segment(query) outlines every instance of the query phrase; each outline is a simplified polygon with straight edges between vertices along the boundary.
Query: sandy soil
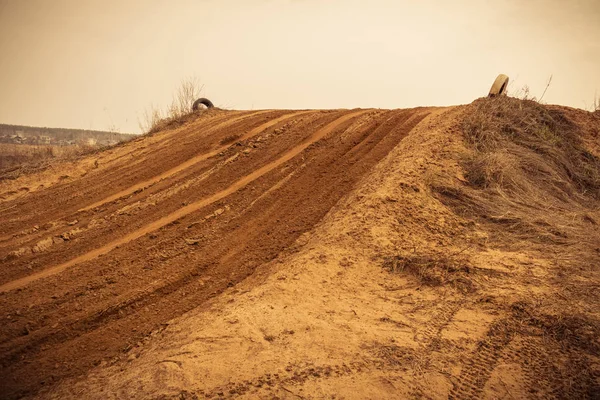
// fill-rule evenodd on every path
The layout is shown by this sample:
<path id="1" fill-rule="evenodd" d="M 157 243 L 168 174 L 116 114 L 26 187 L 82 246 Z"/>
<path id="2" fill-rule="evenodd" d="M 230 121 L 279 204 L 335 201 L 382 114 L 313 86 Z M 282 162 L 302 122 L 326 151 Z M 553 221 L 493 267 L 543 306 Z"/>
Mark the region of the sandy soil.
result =
<path id="1" fill-rule="evenodd" d="M 459 126 L 468 107 L 399 110 L 355 110 L 230 112 L 215 110 L 178 127 L 66 165 L 0 187 L 4 199 L 0 204 L 0 287 L 1 297 L 0 358 L 3 397 L 35 396 L 41 398 L 496 398 L 594 398 L 599 382 L 598 299 L 598 242 L 508 246 L 494 234 L 495 226 L 457 214 L 429 189 L 431 180 L 465 181 L 457 156 L 465 150 Z M 427 271 L 410 269 L 416 259 L 424 259 Z M 26 195 L 11 192 L 19 184 L 33 187 Z M 600 221 L 598 208 L 585 211 L 591 221 Z M 569 262 L 583 254 L 590 259 L 587 264 Z M 596 238 L 598 229 L 589 225 L 590 237 Z M 594 144 L 592 127 L 585 138 Z M 69 170 L 69 179 L 56 179 Z M 588 117 L 572 111 L 574 119 Z"/>

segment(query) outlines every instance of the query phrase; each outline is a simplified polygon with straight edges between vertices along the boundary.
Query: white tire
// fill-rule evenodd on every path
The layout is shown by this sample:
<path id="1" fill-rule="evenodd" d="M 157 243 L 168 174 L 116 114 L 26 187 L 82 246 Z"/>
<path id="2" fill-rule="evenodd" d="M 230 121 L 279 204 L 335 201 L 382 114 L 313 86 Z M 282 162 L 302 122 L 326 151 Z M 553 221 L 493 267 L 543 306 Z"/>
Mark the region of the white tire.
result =
<path id="1" fill-rule="evenodd" d="M 495 80 L 489 92 L 488 97 L 492 97 L 500 95 L 506 94 L 506 90 L 508 85 L 509 79 L 509 77 L 503 74 L 500 74 Z"/>

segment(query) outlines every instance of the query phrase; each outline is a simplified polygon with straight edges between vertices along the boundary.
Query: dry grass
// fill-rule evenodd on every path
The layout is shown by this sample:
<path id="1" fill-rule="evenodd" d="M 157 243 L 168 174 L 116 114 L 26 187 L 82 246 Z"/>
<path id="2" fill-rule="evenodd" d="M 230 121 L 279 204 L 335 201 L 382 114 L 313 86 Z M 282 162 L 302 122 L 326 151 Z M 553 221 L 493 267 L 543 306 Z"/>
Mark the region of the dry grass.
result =
<path id="1" fill-rule="evenodd" d="M 139 123 L 141 130 L 148 135 L 165 129 L 171 129 L 182 125 L 188 121 L 193 117 L 194 113 L 192 109 L 193 102 L 200 97 L 203 87 L 195 77 L 191 77 L 182 80 L 180 85 L 173 97 L 171 102 L 164 110 L 154 105 L 152 105 L 145 110 L 142 119 Z"/>
<path id="2" fill-rule="evenodd" d="M 507 192 L 517 196 L 535 196 L 540 190 L 562 200 L 578 195 L 586 195 L 600 198 L 600 161 L 585 149 L 576 132 L 576 128 L 559 111 L 553 111 L 534 101 L 524 101 L 508 97 L 499 97 L 494 99 L 481 99 L 471 104 L 475 109 L 464 122 L 463 129 L 466 139 L 475 151 L 466 161 L 465 168 L 470 182 L 478 187 L 492 188 L 499 192 Z"/>
<path id="3" fill-rule="evenodd" d="M 577 304 L 556 305 L 553 313 L 549 314 L 544 312 L 539 305 L 532 301 L 520 301 L 511 305 L 511 310 L 512 317 L 510 321 L 511 329 L 514 333 L 527 337 L 531 335 L 541 337 L 543 342 L 550 347 L 538 349 L 542 353 L 553 350 L 559 349 L 563 359 L 554 359 L 554 365 L 550 368 L 538 364 L 539 372 L 554 381 L 553 391 L 557 398 L 596 398 L 599 388 L 597 379 L 598 373 L 598 367 L 593 360 L 600 356 L 600 345 L 597 340 L 600 334 L 600 322 L 595 316 L 583 313 L 577 308 Z"/>
<path id="4" fill-rule="evenodd" d="M 539 339 L 543 345 L 538 349 L 541 357 L 535 368 L 553 384 L 552 393 L 563 398 L 583 398 L 597 392 L 596 369 L 589 360 L 600 355 L 600 347 L 597 340 L 600 329 L 600 321 L 587 310 L 598 309 L 597 297 L 587 294 L 591 288 L 597 288 L 596 266 L 600 257 L 600 233 L 597 228 L 600 205 L 600 160 L 585 149 L 579 127 L 570 122 L 564 111 L 556 107 L 550 108 L 533 101 L 499 97 L 492 99 L 479 99 L 472 104 L 462 127 L 466 148 L 461 164 L 466 182 L 458 182 L 450 177 L 440 175 L 431 179 L 430 186 L 442 202 L 464 217 L 479 222 L 491 236 L 488 244 L 529 253 L 553 261 L 546 272 L 553 277 L 552 297 L 520 301 L 511 305 L 511 317 L 506 320 L 507 326 L 498 326 L 498 333 Z M 567 355 L 567 359 L 556 362 L 557 354 Z"/>
<path id="5" fill-rule="evenodd" d="M 437 286 L 448 285 L 464 292 L 470 292 L 475 290 L 474 285 L 469 276 L 471 269 L 466 258 L 457 255 L 439 254 L 435 254 L 431 253 L 427 254 L 416 253 L 405 255 L 395 255 L 384 259 L 383 267 L 393 273 L 407 273 L 417 278 L 420 283 L 427 286 Z"/>
<path id="6" fill-rule="evenodd" d="M 479 99 L 470 105 L 471 109 L 463 123 L 463 133 L 468 149 L 461 161 L 467 184 L 459 185 L 443 177 L 439 179 L 433 178 L 430 185 L 444 203 L 452 207 L 463 216 L 482 219 L 502 228 L 497 233 L 506 233 L 514 239 L 530 239 L 545 243 L 563 243 L 582 234 L 582 224 L 591 225 L 589 213 L 597 209 L 600 198 L 600 160 L 587 150 L 577 132 L 577 128 L 560 112 L 530 100 L 521 100 L 503 96 L 490 99 Z"/>
<path id="7" fill-rule="evenodd" d="M 83 155 L 89 154 L 99 149 L 99 146 L 78 145 L 66 146 L 36 145 L 12 144 L 0 144 L 0 180 L 7 179 L 15 179 L 24 173 L 29 173 L 47 168 L 50 163 L 56 160 L 73 160 Z"/>

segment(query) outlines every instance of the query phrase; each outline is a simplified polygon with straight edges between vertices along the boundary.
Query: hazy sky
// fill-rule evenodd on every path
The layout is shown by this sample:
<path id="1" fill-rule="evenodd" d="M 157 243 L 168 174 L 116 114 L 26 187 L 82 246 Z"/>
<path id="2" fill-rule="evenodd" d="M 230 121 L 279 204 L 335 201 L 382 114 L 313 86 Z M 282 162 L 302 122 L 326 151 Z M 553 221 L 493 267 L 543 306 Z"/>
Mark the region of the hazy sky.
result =
<path id="1" fill-rule="evenodd" d="M 447 105 L 467 103 L 486 94 L 497 73 L 510 75 L 513 90 L 528 84 L 533 95 L 540 96 L 550 75 L 554 78 L 543 101 L 582 108 L 590 107 L 596 93 L 600 97 L 600 0 L 467 0 L 439 1 L 270 0 L 0 0 L 0 123 L 107 130 L 114 126 L 122 132 L 139 132 L 138 121 L 147 105 L 166 105 L 183 77 L 196 76 L 204 85 L 204 94 L 218 106 L 239 109 L 284 108 L 343 108 L 366 107 L 396 108 L 429 105 Z"/>

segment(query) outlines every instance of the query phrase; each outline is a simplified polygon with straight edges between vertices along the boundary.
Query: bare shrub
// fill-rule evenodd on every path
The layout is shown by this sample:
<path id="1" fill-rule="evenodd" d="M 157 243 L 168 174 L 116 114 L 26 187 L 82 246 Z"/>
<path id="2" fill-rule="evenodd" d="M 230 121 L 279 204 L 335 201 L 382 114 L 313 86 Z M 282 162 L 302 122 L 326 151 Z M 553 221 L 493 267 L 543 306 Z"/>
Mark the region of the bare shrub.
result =
<path id="1" fill-rule="evenodd" d="M 159 108 L 152 104 L 144 110 L 143 119 L 139 123 L 140 129 L 145 133 L 149 133 L 155 130 L 156 128 L 164 118 L 163 114 Z"/>
<path id="2" fill-rule="evenodd" d="M 168 113 L 168 118 L 173 119 L 177 119 L 191 113 L 193 102 L 199 97 L 203 89 L 203 87 L 195 77 L 191 77 L 182 80 L 179 88 L 173 98 Z"/>
<path id="3" fill-rule="evenodd" d="M 510 96 L 511 97 L 517 98 L 522 100 L 526 100 L 537 101 L 537 99 L 531 93 L 530 89 L 528 85 L 523 85 L 523 86 L 517 89 L 511 91 Z"/>
<path id="4" fill-rule="evenodd" d="M 179 126 L 188 121 L 189 117 L 193 114 L 192 107 L 193 102 L 199 97 L 203 89 L 203 87 L 195 77 L 189 77 L 182 80 L 179 87 L 174 94 L 170 103 L 164 110 L 152 104 L 144 112 L 139 124 L 142 131 L 148 134 L 162 130 Z"/>
<path id="5" fill-rule="evenodd" d="M 529 86 L 525 84 L 521 87 L 510 91 L 510 97 L 512 97 L 523 100 L 529 100 L 541 103 L 547 91 L 551 85 L 553 79 L 553 75 L 550 75 L 547 81 L 543 91 L 540 97 L 538 98 L 531 93 Z M 511 81 L 509 87 L 513 85 L 515 81 Z"/>

